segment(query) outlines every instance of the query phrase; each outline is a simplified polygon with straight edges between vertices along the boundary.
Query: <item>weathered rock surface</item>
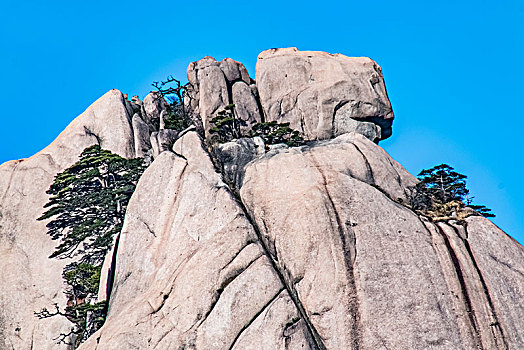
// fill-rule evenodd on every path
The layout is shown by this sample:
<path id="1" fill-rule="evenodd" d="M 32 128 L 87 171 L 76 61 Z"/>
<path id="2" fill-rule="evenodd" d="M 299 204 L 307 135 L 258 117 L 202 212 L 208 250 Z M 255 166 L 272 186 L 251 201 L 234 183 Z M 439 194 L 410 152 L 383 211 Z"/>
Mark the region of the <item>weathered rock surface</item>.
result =
<path id="1" fill-rule="evenodd" d="M 283 284 L 259 242 L 256 233 L 241 207 L 216 172 L 206 151 L 202 148 L 201 141 L 195 132 L 188 132 L 174 144 L 175 153 L 163 152 L 144 173 L 130 203 L 117 254 L 117 270 L 109 315 L 104 327 L 85 344 L 81 349 L 106 349 L 139 348 L 167 349 L 174 348 L 222 349 L 235 347 L 237 341 L 246 342 L 261 335 L 257 332 L 251 336 L 244 332 L 256 323 L 261 312 L 276 308 L 286 311 L 270 313 L 263 322 L 278 330 L 271 332 L 268 327 L 266 344 L 281 344 L 285 342 L 283 331 L 288 322 L 297 323 L 298 312 L 288 298 Z M 293 343 L 306 344 L 307 327 L 297 324 Z"/>
<path id="2" fill-rule="evenodd" d="M 245 124 L 242 129 L 249 130 L 252 124 L 262 121 L 261 111 L 258 106 L 256 93 L 252 91 L 249 85 L 251 81 L 245 67 L 240 63 L 229 58 L 218 62 L 213 58 L 208 56 L 198 61 L 193 62 L 188 66 L 187 73 L 189 83 L 186 87 L 186 107 L 189 111 L 198 129 L 207 135 L 210 128 L 210 121 L 229 104 L 235 104 L 236 115 Z"/>
<path id="3" fill-rule="evenodd" d="M 242 185 L 243 176 L 245 167 L 249 162 L 265 153 L 265 148 L 264 141 L 259 137 L 253 138 L 242 138 L 235 141 L 215 145 L 213 148 L 214 155 L 217 160 L 224 178 L 228 184 L 232 184 L 238 190 Z"/>
<path id="4" fill-rule="evenodd" d="M 479 217 L 469 217 L 467 230 L 453 223 L 431 223 L 399 203 L 405 203 L 407 190 L 416 180 L 379 147 L 361 135 L 353 133 L 297 148 L 278 148 L 265 153 L 232 151 L 228 154 L 251 160 L 239 166 L 244 174 L 240 182 L 240 204 L 222 181 L 197 135 L 191 131 L 175 142 L 174 153 L 163 152 L 144 175 L 130 204 L 117 260 L 117 273 L 108 320 L 103 327 L 82 349 L 109 349 L 133 346 L 140 348 L 174 348 L 293 349 L 297 348 L 400 349 L 519 349 L 524 344 L 519 329 L 522 317 L 523 249 L 487 220 Z M 252 140 L 245 139 L 225 145 L 225 149 L 250 148 Z"/>
<path id="5" fill-rule="evenodd" d="M 150 141 L 150 137 L 151 133 L 149 127 L 141 117 L 138 113 L 134 113 L 132 120 L 132 125 L 134 133 L 134 139 L 135 153 L 136 157 L 142 158 L 146 158 L 151 157 L 152 146 Z"/>
<path id="6" fill-rule="evenodd" d="M 111 90 L 94 103 L 65 129 L 51 145 L 30 158 L 4 163 L 0 167 L 0 349 L 52 349 L 65 348 L 65 345 L 57 345 L 53 339 L 61 333 L 68 333 L 72 325 L 64 318 L 58 317 L 42 320 L 37 319 L 34 313 L 45 307 L 52 310 L 54 302 L 63 308 L 66 300 L 63 294 L 62 270 L 67 261 L 47 258 L 53 251 L 56 244 L 47 234 L 46 223 L 35 220 L 44 212 L 43 205 L 49 200 L 46 193 L 56 174 L 76 162 L 80 154 L 86 147 L 98 143 L 104 148 L 128 158 L 134 157 L 136 153 L 134 141 L 136 136 L 128 109 L 128 102 L 118 90 Z"/>
<path id="7" fill-rule="evenodd" d="M 157 132 L 153 132 L 150 137 L 150 141 L 152 148 L 152 152 L 153 158 L 155 158 L 164 151 L 168 150 L 175 140 L 178 134 L 178 131 L 169 129 L 162 129 Z"/>
<path id="8" fill-rule="evenodd" d="M 256 68 L 256 83 L 264 111 L 266 121 L 289 122 L 291 127 L 302 132 L 307 139 L 327 139 L 352 131 L 363 132 L 371 137 L 378 132 L 379 136 L 374 141 L 387 138 L 391 135 L 391 125 L 393 118 L 393 112 L 386 91 L 380 66 L 369 58 L 361 57 L 349 57 L 339 54 L 329 54 L 324 52 L 300 51 L 295 48 L 266 50 L 259 55 Z M 362 125 L 356 121 L 368 123 Z"/>

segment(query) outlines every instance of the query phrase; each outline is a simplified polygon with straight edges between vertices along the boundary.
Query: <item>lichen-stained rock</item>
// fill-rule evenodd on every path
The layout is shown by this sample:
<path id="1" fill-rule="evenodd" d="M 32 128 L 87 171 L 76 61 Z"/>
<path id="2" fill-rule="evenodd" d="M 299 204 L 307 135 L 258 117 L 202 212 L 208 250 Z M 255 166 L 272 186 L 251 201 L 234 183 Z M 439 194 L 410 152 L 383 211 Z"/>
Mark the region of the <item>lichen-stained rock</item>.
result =
<path id="1" fill-rule="evenodd" d="M 44 307 L 53 311 L 53 304 L 57 303 L 63 310 L 66 302 L 63 292 L 62 270 L 67 261 L 48 258 L 57 244 L 47 234 L 46 223 L 36 220 L 44 211 L 43 205 L 48 201 L 47 190 L 53 181 L 55 175 L 73 164 L 84 149 L 91 145 L 99 143 L 102 147 L 125 157 L 131 158 L 135 155 L 131 117 L 128 113 L 123 95 L 117 90 L 111 90 L 95 102 L 63 131 L 52 144 L 30 158 L 5 163 L 0 166 L 0 349 L 66 349 L 64 344 L 58 345 L 54 339 L 62 333 L 69 333 L 72 324 L 61 316 L 40 320 L 33 315 Z"/>
<path id="2" fill-rule="evenodd" d="M 175 349 L 186 348 L 209 349 L 227 349 L 254 324 L 258 316 L 278 298 L 286 295 L 285 287 L 259 243 L 255 231 L 243 211 L 217 173 L 197 134 L 193 131 L 187 133 L 176 142 L 173 148 L 176 153 L 163 152 L 144 173 L 129 204 L 117 254 L 117 269 L 109 314 L 104 326 L 83 345 L 80 349 L 117 349 L 128 348 Z M 284 328 L 290 322 L 298 322 L 296 309 L 274 317 L 274 322 L 268 321 L 273 328 L 281 330 L 272 333 L 268 343 L 285 343 Z"/>
<path id="3" fill-rule="evenodd" d="M 327 349 L 374 349 L 383 347 L 393 349 L 426 349 L 437 345 L 442 349 L 460 349 L 462 342 L 455 315 L 451 307 L 453 297 L 449 292 L 432 241 L 423 224 L 413 212 L 390 199 L 402 194 L 402 184 L 399 179 L 410 179 L 410 175 L 392 161 L 382 160 L 387 156 L 375 145 L 360 135 L 355 134 L 350 138 L 341 137 L 330 142 L 321 142 L 318 146 L 272 151 L 248 164 L 240 192 L 241 198 L 260 229 L 264 241 L 291 288 L 301 301 L 308 316 Z M 389 177 L 370 177 L 374 174 L 388 173 Z M 376 148 L 358 152 L 363 146 Z M 372 181 L 380 181 L 379 189 L 369 185 L 378 183 Z"/>
<path id="4" fill-rule="evenodd" d="M 329 54 L 324 52 L 300 51 L 295 48 L 265 50 L 259 55 L 256 68 L 256 83 L 265 115 L 266 121 L 290 122 L 291 127 L 302 132 L 307 139 L 325 139 L 334 137 L 347 132 L 357 131 L 363 128 L 369 134 L 369 125 L 363 127 L 349 120 L 372 122 L 380 126 L 380 137 L 376 141 L 390 136 L 393 113 L 386 91 L 381 70 L 377 63 L 366 57 L 351 58 L 340 54 Z"/>

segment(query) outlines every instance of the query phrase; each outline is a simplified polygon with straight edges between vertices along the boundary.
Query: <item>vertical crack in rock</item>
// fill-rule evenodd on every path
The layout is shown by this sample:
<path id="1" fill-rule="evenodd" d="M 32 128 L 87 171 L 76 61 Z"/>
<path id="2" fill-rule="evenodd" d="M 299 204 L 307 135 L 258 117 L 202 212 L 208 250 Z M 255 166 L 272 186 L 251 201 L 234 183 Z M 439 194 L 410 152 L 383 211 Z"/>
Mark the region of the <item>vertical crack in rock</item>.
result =
<path id="1" fill-rule="evenodd" d="M 357 145 L 354 143 L 352 143 L 357 151 L 360 153 L 365 163 L 368 175 L 369 175 L 369 179 L 368 180 L 372 183 L 370 184 L 375 184 L 375 181 L 373 171 L 371 166 L 367 158 Z"/>
<path id="2" fill-rule="evenodd" d="M 255 87 L 253 91 L 253 95 L 257 104 L 258 110 L 259 108 L 260 119 L 262 123 L 266 122 L 266 118 L 264 110 L 261 102 L 260 97 L 258 90 L 255 84 Z"/>
<path id="3" fill-rule="evenodd" d="M 106 293 L 107 297 L 106 304 L 106 311 L 107 309 L 108 311 L 111 294 L 113 287 L 115 279 L 116 269 L 117 259 L 117 255 L 119 244 L 120 238 L 120 234 L 118 234 L 116 239 L 115 240 L 113 253 L 110 267 L 109 268 L 106 287 Z"/>
<path id="4" fill-rule="evenodd" d="M 285 287 L 277 291 L 275 295 L 253 316 L 241 329 L 234 339 L 229 348 L 229 350 L 233 350 L 234 346 L 240 337 L 243 333 L 257 318 L 266 309 L 279 297 L 281 293 L 285 288 Z"/>
<path id="5" fill-rule="evenodd" d="M 257 239 L 261 246 L 265 255 L 268 259 L 277 275 L 296 307 L 302 319 L 304 320 L 318 350 L 327 350 L 318 332 L 309 318 L 302 303 L 299 298 L 297 293 L 292 285 L 286 281 L 285 274 L 280 269 L 264 239 L 256 221 L 250 214 L 243 202 L 237 190 L 226 184 L 225 187 L 231 193 L 232 197 L 242 210 L 245 217 L 256 233 Z M 214 157 L 212 155 L 204 144 L 203 140 L 201 140 L 201 144 L 204 151 L 208 153 L 209 157 L 212 161 L 216 172 L 220 174 L 225 179 L 225 175 L 219 170 L 222 168 L 219 161 Z"/>
<path id="6" fill-rule="evenodd" d="M 253 228 L 257 236 L 259 243 L 281 282 L 284 286 L 297 309 L 302 319 L 304 320 L 318 350 L 326 350 L 326 348 L 322 341 L 321 337 L 309 318 L 302 303 L 301 302 L 293 286 L 286 281 L 284 274 L 279 268 L 263 238 L 259 227 L 254 219 L 250 215 L 247 209 L 238 194 L 230 189 L 230 192 L 240 207 L 243 211 L 246 218 Z"/>
<path id="7" fill-rule="evenodd" d="M 476 346 L 481 349 L 484 349 L 481 338 L 478 324 L 469 294 L 468 290 L 461 265 L 459 260 L 446 234 L 443 230 L 438 224 L 434 224 L 434 226 L 437 230 L 443 240 L 454 268 L 461 290 L 462 298 L 465 304 L 466 310 L 470 324 L 475 333 L 474 338 L 476 342 Z M 422 221 L 420 222 L 425 226 Z"/>
<path id="8" fill-rule="evenodd" d="M 121 102 L 124 107 L 126 117 L 128 121 L 131 132 L 131 136 L 129 140 L 131 149 L 136 151 L 135 144 L 135 130 L 134 130 L 132 121 L 133 115 L 128 109 L 128 104 L 127 97 L 124 97 L 124 95 L 121 95 Z M 138 157 L 138 156 L 135 151 L 134 157 Z"/>
<path id="9" fill-rule="evenodd" d="M 313 153 L 309 153 L 309 157 L 321 176 L 323 181 L 323 186 L 328 200 L 335 217 L 338 231 L 341 240 L 349 285 L 352 295 L 349 301 L 351 315 L 353 318 L 353 323 L 351 331 L 351 337 L 353 341 L 353 349 L 358 350 L 361 342 L 361 336 L 360 331 L 361 327 L 360 323 L 359 302 L 356 285 L 354 270 L 354 263 L 356 260 L 356 236 L 354 232 L 347 227 L 349 238 L 344 231 L 342 221 L 338 212 L 327 185 L 327 179 Z"/>
<path id="10" fill-rule="evenodd" d="M 448 225 L 452 228 L 463 243 L 465 247 L 469 257 L 482 285 L 483 289 L 489 308 L 491 314 L 491 318 L 493 321 L 489 326 L 497 348 L 509 349 L 507 342 L 505 338 L 504 332 L 500 323 L 488 288 L 484 278 L 478 266 L 475 258 L 467 239 L 463 239 L 459 234 L 457 228 L 452 225 Z M 464 227 L 467 236 L 468 236 L 467 229 L 467 224 Z M 502 344 L 500 344 L 500 339 L 502 340 Z"/>

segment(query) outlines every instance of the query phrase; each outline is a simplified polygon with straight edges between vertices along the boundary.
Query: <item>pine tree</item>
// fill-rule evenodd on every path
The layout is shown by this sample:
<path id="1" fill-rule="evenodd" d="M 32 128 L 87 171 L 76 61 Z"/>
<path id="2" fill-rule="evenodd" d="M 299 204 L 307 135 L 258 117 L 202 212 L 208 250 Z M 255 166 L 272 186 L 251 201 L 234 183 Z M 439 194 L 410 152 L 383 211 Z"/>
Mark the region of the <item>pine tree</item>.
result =
<path id="1" fill-rule="evenodd" d="M 34 314 L 40 318 L 45 318 L 60 315 L 67 317 L 74 325 L 69 334 L 61 334 L 58 339 L 64 342 L 72 335 L 74 340 L 72 345 L 76 347 L 98 329 L 103 323 L 107 309 L 106 301 L 95 303 L 100 279 L 101 266 L 107 253 L 111 248 L 114 237 L 121 231 L 128 202 L 145 167 L 142 159 L 125 159 L 97 145 L 86 148 L 81 154 L 79 161 L 61 173 L 57 174 L 53 183 L 47 192 L 52 197 L 43 207 L 48 208 L 38 220 L 52 219 L 47 224 L 48 234 L 59 243 L 50 257 L 60 259 L 71 258 L 75 261 L 64 268 L 63 277 L 68 287 L 65 293 L 68 299 L 67 306 L 63 313 L 55 304 L 56 312 L 50 312 L 46 309 Z"/>
<path id="2" fill-rule="evenodd" d="M 275 121 L 268 122 L 258 123 L 253 126 L 251 132 L 251 137 L 258 136 L 262 137 L 266 145 L 276 144 L 283 143 L 291 147 L 299 146 L 304 144 L 304 139 L 300 135 L 299 131 L 294 130 L 289 127 L 290 123 L 278 123 Z"/>
<path id="3" fill-rule="evenodd" d="M 225 106 L 223 110 L 219 111 L 216 116 L 212 118 L 210 122 L 212 126 L 209 131 L 211 138 L 211 143 L 222 143 L 232 141 L 233 139 L 237 139 L 243 136 L 241 132 L 241 126 L 245 126 L 245 122 L 239 119 L 235 114 L 235 108 L 234 104 L 230 104 Z"/>
<path id="4" fill-rule="evenodd" d="M 413 209 L 422 211 L 428 213 L 437 213 L 438 216 L 448 216 L 466 206 L 472 209 L 482 216 L 491 217 L 495 216 L 490 209 L 483 205 L 475 205 L 471 204 L 472 199 L 469 195 L 469 191 L 466 186 L 466 180 L 467 176 L 456 172 L 453 167 L 446 164 L 441 164 L 429 169 L 423 169 L 418 175 L 420 182 L 414 187 L 411 202 Z"/>
<path id="5" fill-rule="evenodd" d="M 426 187 L 429 194 L 435 199 L 440 202 L 445 203 L 455 200 L 462 201 L 466 198 L 470 191 L 467 189 L 465 180 L 467 176 L 454 171 L 454 168 L 446 164 L 441 164 L 429 169 L 423 169 L 418 175 L 419 179 Z"/>

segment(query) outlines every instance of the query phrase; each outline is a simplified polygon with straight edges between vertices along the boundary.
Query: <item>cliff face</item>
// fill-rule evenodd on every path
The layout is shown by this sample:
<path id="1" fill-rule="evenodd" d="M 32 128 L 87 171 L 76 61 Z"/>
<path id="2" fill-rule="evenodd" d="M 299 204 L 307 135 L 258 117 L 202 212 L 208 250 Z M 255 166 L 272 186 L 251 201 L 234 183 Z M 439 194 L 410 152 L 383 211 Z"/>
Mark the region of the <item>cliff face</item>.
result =
<path id="1" fill-rule="evenodd" d="M 368 59 L 286 49 L 264 51 L 259 57 L 255 82 L 240 63 L 229 59 L 219 62 L 207 57 L 190 65 L 187 105 L 197 126 L 178 134 L 156 129 L 155 120 L 166 106 L 152 94 L 142 101 L 127 102 L 117 90 L 109 92 L 72 123 L 51 146 L 29 159 L 0 166 L 1 220 L 0 349 L 59 349 L 52 338 L 70 327 L 62 318 L 37 320 L 32 313 L 55 302 L 63 306 L 61 273 L 64 262 L 47 259 L 55 244 L 46 234 L 45 223 L 35 221 L 48 197 L 44 194 L 56 173 L 73 163 L 84 147 L 101 140 L 102 146 L 129 158 L 139 154 L 155 159 L 143 175 L 130 202 L 112 268 L 116 269 L 106 324 L 80 347 L 84 349 L 371 349 L 524 349 L 524 248 L 486 219 L 471 215 L 463 226 L 454 221 L 434 223 L 407 208 L 407 195 L 417 180 L 375 143 L 391 134 L 392 112 L 379 65 Z M 263 121 L 288 122 L 311 142 L 301 147 L 272 146 L 267 153 L 257 138 L 236 140 L 210 149 L 205 145 L 211 120 L 224 106 L 233 102 L 240 118 L 248 125 Z M 111 256 L 107 258 L 103 281 L 107 278 Z M 166 147 L 176 138 L 171 150 Z"/>
<path id="2" fill-rule="evenodd" d="M 52 339 L 61 333 L 68 333 L 72 325 L 64 318 L 58 317 L 42 320 L 36 319 L 34 312 L 40 311 L 44 307 L 51 308 L 55 302 L 63 308 L 66 301 L 63 295 L 62 269 L 69 261 L 48 258 L 53 251 L 56 244 L 46 233 L 45 222 L 35 220 L 43 213 L 43 206 L 48 200 L 47 190 L 53 181 L 55 175 L 75 163 L 80 153 L 88 146 L 97 144 L 124 157 L 131 158 L 136 156 L 135 146 L 144 132 L 149 139 L 149 127 L 142 131 L 132 127 L 134 121 L 148 118 L 140 101 L 140 105 L 126 100 L 118 90 L 111 90 L 95 102 L 63 131 L 52 144 L 30 158 L 8 162 L 0 165 L 0 344 L 0 349 L 57 349 L 65 346 L 56 344 Z"/>

